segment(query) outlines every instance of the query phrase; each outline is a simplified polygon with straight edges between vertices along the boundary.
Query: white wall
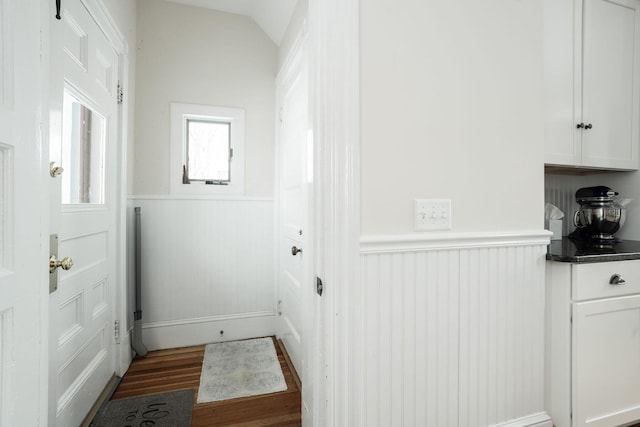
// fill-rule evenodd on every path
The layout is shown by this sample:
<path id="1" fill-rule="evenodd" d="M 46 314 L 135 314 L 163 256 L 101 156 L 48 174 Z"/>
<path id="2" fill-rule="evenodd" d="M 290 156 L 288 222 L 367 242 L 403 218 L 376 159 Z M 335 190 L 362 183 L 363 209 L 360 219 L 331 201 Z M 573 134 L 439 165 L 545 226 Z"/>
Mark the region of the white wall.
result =
<path id="1" fill-rule="evenodd" d="M 278 49 L 265 33 L 248 17 L 155 0 L 139 0 L 138 4 L 137 35 L 136 114 L 134 192 L 129 201 L 128 214 L 131 221 L 135 205 L 142 207 L 142 247 L 143 339 L 148 349 L 177 347 L 217 341 L 273 334 L 276 300 L 273 264 L 274 234 L 274 169 L 275 79 L 278 63 Z M 169 194 L 169 167 L 170 139 L 169 104 L 177 102 L 243 108 L 245 112 L 245 194 L 237 198 L 175 197 Z"/>
<path id="2" fill-rule="evenodd" d="M 547 237 L 543 229 L 544 170 L 543 159 L 542 3 L 512 0 L 450 1 L 369 0 L 360 2 L 361 259 L 362 269 L 359 283 L 349 284 L 347 313 L 351 313 L 353 366 L 333 368 L 339 372 L 349 372 L 349 414 L 352 425 L 517 426 L 552 426 L 544 407 L 544 262 Z M 452 200 L 452 231 L 439 233 L 413 231 L 413 198 L 447 198 Z M 340 391 L 336 400 L 345 400 Z"/>
<path id="3" fill-rule="evenodd" d="M 169 174 L 165 171 L 169 166 L 169 102 L 177 102 L 242 108 L 246 110 L 245 171 L 245 192 L 248 197 L 273 197 L 275 76 L 277 71 L 277 48 L 264 32 L 248 17 L 171 3 L 159 0 L 139 0 L 138 4 L 137 87 L 135 161 L 135 174 L 134 193 L 140 195 L 169 195 Z"/>
<path id="4" fill-rule="evenodd" d="M 486 230 L 505 230 L 542 227 L 543 183 L 542 50 L 542 3 L 510 0 L 472 1 L 447 1 L 370 0 L 361 3 L 361 104 L 362 234 L 393 234 L 413 232 L 413 198 L 452 198 L 453 231 Z"/>

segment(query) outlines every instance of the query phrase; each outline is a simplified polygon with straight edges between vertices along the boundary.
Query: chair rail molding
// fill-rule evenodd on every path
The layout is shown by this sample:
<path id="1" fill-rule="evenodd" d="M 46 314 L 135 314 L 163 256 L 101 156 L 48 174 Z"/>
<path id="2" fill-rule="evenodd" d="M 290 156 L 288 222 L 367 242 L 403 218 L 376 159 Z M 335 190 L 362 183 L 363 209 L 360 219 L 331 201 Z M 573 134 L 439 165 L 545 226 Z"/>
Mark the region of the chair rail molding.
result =
<path id="1" fill-rule="evenodd" d="M 360 241 L 361 254 L 392 252 L 405 252 L 444 249 L 453 249 L 510 246 L 533 245 L 549 245 L 551 233 L 546 230 L 517 230 L 508 232 L 483 232 L 449 233 L 423 233 L 396 235 L 381 235 L 361 236 Z"/>

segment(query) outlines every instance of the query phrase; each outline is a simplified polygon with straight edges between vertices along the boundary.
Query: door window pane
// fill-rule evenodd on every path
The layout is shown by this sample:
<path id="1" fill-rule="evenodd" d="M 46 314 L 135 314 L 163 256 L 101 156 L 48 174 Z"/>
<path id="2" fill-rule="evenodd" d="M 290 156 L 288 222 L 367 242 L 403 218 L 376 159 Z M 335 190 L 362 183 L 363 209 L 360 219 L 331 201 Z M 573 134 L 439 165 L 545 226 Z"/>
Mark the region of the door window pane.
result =
<path id="1" fill-rule="evenodd" d="M 216 181 L 227 184 L 230 180 L 230 123 L 226 122 L 204 121 L 187 119 L 187 127 L 186 125 L 187 140 L 188 177 L 190 181 Z"/>
<path id="2" fill-rule="evenodd" d="M 104 204 L 104 158 L 106 121 L 103 117 L 73 95 L 65 90 L 63 112 L 63 134 L 61 152 L 61 165 L 64 169 L 62 184 L 62 204 Z"/>

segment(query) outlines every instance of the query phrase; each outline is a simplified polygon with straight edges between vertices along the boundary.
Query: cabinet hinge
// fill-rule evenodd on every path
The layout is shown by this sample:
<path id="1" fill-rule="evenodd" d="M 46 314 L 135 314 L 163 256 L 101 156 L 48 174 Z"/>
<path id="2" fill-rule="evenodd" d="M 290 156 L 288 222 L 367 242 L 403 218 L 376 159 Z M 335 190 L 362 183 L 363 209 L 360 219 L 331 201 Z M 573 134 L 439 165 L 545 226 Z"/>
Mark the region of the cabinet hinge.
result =
<path id="1" fill-rule="evenodd" d="M 123 102 L 123 88 L 120 82 L 121 81 L 118 81 L 117 86 L 117 102 L 118 104 L 122 104 Z"/>
<path id="2" fill-rule="evenodd" d="M 114 339 L 116 343 L 118 343 L 120 339 L 120 331 L 119 322 L 120 321 L 116 320 L 114 322 Z"/>

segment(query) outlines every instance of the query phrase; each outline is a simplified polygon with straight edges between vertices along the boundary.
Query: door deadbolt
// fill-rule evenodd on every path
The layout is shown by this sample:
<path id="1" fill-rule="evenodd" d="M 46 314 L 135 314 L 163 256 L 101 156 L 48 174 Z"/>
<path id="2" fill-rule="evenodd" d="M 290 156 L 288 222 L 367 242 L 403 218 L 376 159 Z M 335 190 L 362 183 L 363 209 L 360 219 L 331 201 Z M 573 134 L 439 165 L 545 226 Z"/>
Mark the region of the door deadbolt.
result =
<path id="1" fill-rule="evenodd" d="M 51 255 L 50 259 L 49 260 L 49 270 L 50 274 L 55 272 L 57 268 L 61 268 L 64 270 L 68 270 L 72 268 L 73 264 L 73 260 L 69 257 L 65 257 L 61 260 L 57 260 L 55 255 Z"/>

